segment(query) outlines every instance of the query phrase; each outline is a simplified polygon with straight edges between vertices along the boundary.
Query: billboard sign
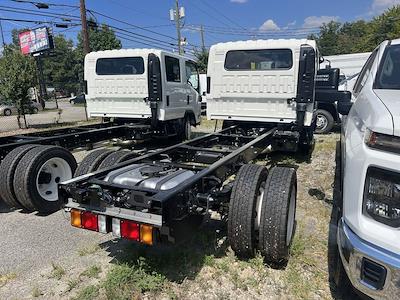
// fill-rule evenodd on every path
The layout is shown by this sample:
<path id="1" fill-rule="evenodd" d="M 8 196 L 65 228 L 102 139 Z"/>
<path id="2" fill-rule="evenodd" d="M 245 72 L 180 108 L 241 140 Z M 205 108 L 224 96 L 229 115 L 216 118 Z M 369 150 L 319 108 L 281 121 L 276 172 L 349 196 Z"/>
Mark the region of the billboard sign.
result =
<path id="1" fill-rule="evenodd" d="M 49 34 L 49 31 L 47 27 L 39 27 L 41 28 L 34 29 L 27 31 L 19 33 L 19 41 L 22 54 L 26 55 L 44 51 L 53 48 L 52 38 Z"/>

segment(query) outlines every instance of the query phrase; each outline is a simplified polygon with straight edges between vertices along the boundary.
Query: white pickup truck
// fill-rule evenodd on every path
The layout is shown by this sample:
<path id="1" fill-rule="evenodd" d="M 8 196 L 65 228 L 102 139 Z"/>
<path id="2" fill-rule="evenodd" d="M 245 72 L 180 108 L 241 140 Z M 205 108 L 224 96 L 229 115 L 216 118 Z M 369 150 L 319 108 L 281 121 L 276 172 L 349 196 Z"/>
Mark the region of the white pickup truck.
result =
<path id="1" fill-rule="evenodd" d="M 347 116 L 343 125 L 340 152 L 340 195 L 335 207 L 337 214 L 333 214 L 337 227 L 336 233 L 337 249 L 336 261 L 331 261 L 334 269 L 333 278 L 340 291 L 349 283 L 359 292 L 370 297 L 378 299 L 398 299 L 400 292 L 400 102 L 400 39 L 384 42 L 375 49 L 364 66 L 355 84 L 353 92 L 353 103 L 340 103 L 338 108 L 340 113 Z"/>

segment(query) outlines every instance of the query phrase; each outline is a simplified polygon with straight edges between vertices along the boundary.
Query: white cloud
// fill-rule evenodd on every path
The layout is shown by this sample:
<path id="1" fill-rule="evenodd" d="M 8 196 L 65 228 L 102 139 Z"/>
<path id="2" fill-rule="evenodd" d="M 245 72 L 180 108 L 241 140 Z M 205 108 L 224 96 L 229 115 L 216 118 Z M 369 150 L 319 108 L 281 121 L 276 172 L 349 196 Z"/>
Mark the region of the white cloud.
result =
<path id="1" fill-rule="evenodd" d="M 260 31 L 275 31 L 280 30 L 279 26 L 271 19 L 269 19 L 263 23 L 259 28 Z"/>
<path id="2" fill-rule="evenodd" d="M 229 2 L 242 4 L 248 2 L 248 0 L 229 0 L 231 1 Z"/>
<path id="3" fill-rule="evenodd" d="M 308 16 L 304 21 L 303 28 L 308 28 L 319 27 L 332 21 L 336 21 L 340 19 L 339 18 L 338 16 Z"/>
<path id="4" fill-rule="evenodd" d="M 376 14 L 381 13 L 386 9 L 391 7 L 395 5 L 399 5 L 400 4 L 400 0 L 373 0 L 370 10 L 370 14 Z"/>

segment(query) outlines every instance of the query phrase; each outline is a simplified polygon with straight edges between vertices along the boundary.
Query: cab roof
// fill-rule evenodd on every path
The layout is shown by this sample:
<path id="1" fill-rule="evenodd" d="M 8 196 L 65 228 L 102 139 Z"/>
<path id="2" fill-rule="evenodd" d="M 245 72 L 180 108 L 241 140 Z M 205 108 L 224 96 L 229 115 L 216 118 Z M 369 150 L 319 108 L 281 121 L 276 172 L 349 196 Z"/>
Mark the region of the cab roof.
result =
<path id="1" fill-rule="evenodd" d="M 115 57 L 140 56 L 144 56 L 153 53 L 159 56 L 163 53 L 164 54 L 173 56 L 177 57 L 181 57 L 188 60 L 193 60 L 189 58 L 178 54 L 178 53 L 171 52 L 159 49 L 151 48 L 135 48 L 133 49 L 123 49 L 107 50 L 101 51 L 91 52 L 86 55 L 87 58 L 94 58 Z"/>
<path id="2" fill-rule="evenodd" d="M 307 44 L 311 46 L 316 49 L 316 44 L 315 40 L 301 39 L 269 39 L 265 40 L 254 40 L 240 41 L 220 43 L 213 45 L 212 48 L 216 50 L 231 50 L 235 49 L 239 50 L 243 49 L 249 50 L 254 49 L 267 48 L 265 49 L 272 48 L 298 48 L 302 45 Z"/>

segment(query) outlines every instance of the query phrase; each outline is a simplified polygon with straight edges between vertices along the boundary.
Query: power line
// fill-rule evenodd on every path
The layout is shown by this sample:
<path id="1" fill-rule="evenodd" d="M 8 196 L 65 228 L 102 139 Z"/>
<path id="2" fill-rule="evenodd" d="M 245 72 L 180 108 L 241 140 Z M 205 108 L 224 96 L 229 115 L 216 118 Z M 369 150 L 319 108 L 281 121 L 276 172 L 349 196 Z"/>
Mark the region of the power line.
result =
<path id="1" fill-rule="evenodd" d="M 3 11 L 11 12 L 15 13 L 24 14 L 34 15 L 41 16 L 57 18 L 61 18 L 66 19 L 66 18 L 79 20 L 79 18 L 80 17 L 67 14 L 63 14 L 53 13 L 52 14 L 46 13 L 38 12 L 34 10 L 27 9 L 23 9 L 12 7 L 0 5 L 0 10 Z"/>
<path id="2" fill-rule="evenodd" d="M 230 22 L 236 26 L 245 30 L 247 30 L 246 28 L 234 21 L 230 18 L 228 17 L 216 8 L 208 3 L 206 0 L 202 0 L 204 1 L 199 1 L 201 2 L 220 15 Z"/>
<path id="3" fill-rule="evenodd" d="M 64 4 L 51 3 L 47 2 L 45 3 L 36 1 L 20 0 L 11 0 L 9 1 L 20 3 L 31 4 L 36 5 L 40 4 L 44 4 L 52 6 L 66 7 L 70 7 L 79 8 L 79 6 L 76 6 Z"/>

